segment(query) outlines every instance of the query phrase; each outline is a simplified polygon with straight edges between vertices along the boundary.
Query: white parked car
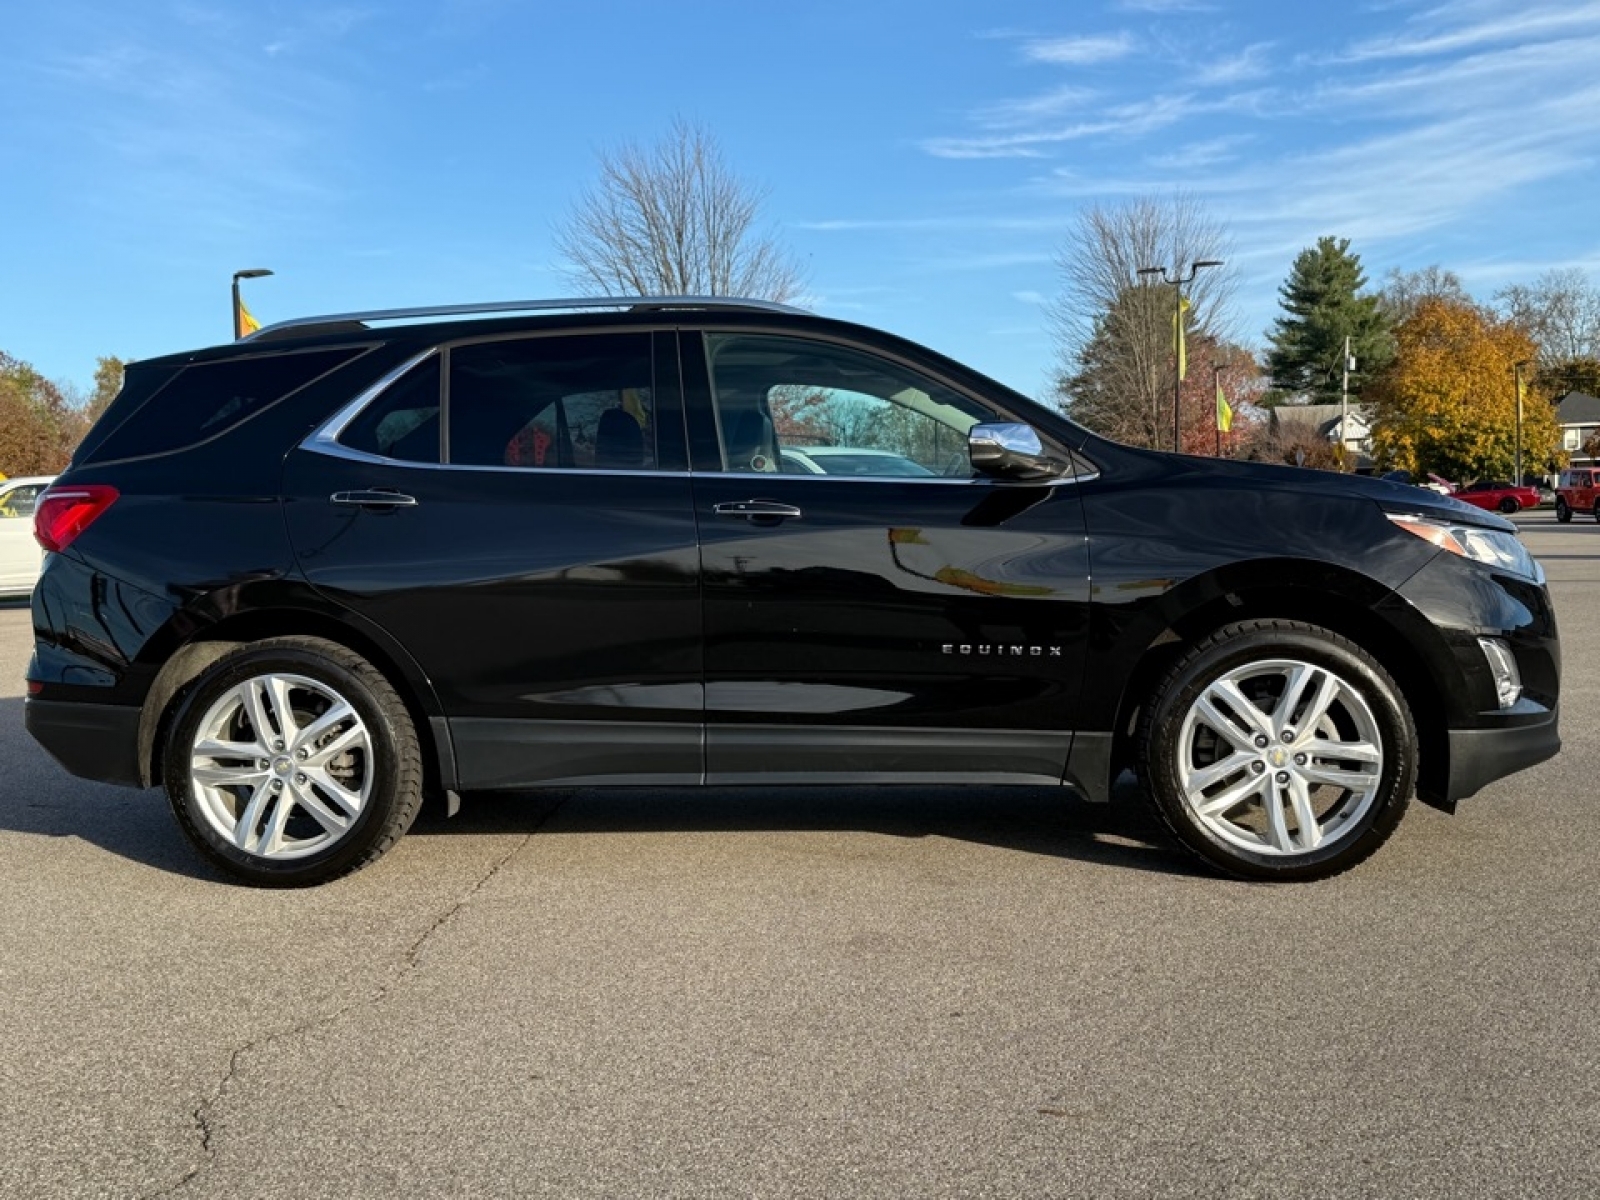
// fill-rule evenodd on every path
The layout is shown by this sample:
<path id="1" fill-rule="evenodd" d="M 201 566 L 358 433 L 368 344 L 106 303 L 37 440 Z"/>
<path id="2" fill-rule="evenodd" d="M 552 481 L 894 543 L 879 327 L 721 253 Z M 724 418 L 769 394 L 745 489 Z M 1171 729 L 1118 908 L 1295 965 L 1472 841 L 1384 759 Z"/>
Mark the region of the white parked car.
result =
<path id="1" fill-rule="evenodd" d="M 30 594 L 42 568 L 42 550 L 33 535 L 33 513 L 38 496 L 53 482 L 54 476 L 30 476 L 0 480 L 0 598 Z"/>

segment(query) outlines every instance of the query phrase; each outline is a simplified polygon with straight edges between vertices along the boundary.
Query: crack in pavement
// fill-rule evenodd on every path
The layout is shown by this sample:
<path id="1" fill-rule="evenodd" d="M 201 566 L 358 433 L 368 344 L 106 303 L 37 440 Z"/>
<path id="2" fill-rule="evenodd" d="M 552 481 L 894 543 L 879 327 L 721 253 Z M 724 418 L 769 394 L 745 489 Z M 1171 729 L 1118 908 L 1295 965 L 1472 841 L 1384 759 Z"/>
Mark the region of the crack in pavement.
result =
<path id="1" fill-rule="evenodd" d="M 258 1048 L 300 1036 L 331 1024 L 360 1009 L 378 1005 L 418 967 L 423 949 L 436 933 L 455 918 L 541 830 L 562 806 L 558 800 L 538 820 L 534 827 L 504 854 L 462 895 L 433 921 L 411 944 L 390 969 L 390 977 L 365 997 L 347 1003 L 333 1011 L 309 1019 L 288 1029 L 269 1033 L 235 1048 L 230 1055 L 227 1068 L 209 1097 L 192 1111 L 192 1120 L 200 1144 L 201 1161 L 178 1181 L 149 1195 L 145 1200 L 158 1200 L 178 1194 L 216 1161 L 212 1143 L 215 1131 L 210 1114 L 222 1100 L 237 1075 L 244 1057 Z"/>

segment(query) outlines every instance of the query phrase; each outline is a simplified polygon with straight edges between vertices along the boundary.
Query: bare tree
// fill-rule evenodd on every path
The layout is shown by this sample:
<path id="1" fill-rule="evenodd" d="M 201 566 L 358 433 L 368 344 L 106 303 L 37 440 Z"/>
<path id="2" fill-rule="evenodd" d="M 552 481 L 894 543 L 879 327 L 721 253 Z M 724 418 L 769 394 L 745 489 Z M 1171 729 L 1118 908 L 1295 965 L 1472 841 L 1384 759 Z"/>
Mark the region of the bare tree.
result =
<path id="1" fill-rule="evenodd" d="M 1049 313 L 1058 349 L 1059 385 L 1063 406 L 1090 426 L 1122 440 L 1158 446 L 1170 442 L 1172 394 L 1173 316 L 1177 301 L 1174 289 L 1138 272 L 1156 266 L 1187 275 L 1196 260 L 1227 260 L 1232 245 L 1223 227 L 1207 216 L 1197 200 L 1180 193 L 1170 200 L 1140 199 L 1115 207 L 1094 206 L 1082 212 L 1062 243 L 1057 260 L 1064 287 Z M 1226 265 L 1199 272 L 1183 289 L 1188 305 L 1185 327 L 1219 341 L 1230 340 L 1230 305 L 1237 274 Z"/>
<path id="2" fill-rule="evenodd" d="M 1581 268 L 1547 271 L 1531 285 L 1510 285 L 1496 293 L 1495 299 L 1503 315 L 1528 331 L 1538 346 L 1540 367 L 1551 368 L 1579 359 L 1600 359 L 1600 292 Z"/>
<path id="3" fill-rule="evenodd" d="M 677 120 L 663 141 L 647 150 L 632 144 L 600 155 L 600 180 L 577 201 L 564 227 L 557 231 L 557 247 L 570 265 L 569 277 L 583 292 L 604 295 L 686 295 L 737 296 L 787 302 L 800 294 L 803 284 L 800 271 L 776 240 L 755 230 L 765 191 L 741 181 L 727 166 L 713 137 L 699 125 Z"/>
<path id="4" fill-rule="evenodd" d="M 1399 267 L 1391 268 L 1384 278 L 1384 284 L 1379 293 L 1379 308 L 1392 326 L 1411 318 L 1424 300 L 1439 299 L 1461 304 L 1471 304 L 1472 300 L 1456 273 L 1434 264 L 1412 271 L 1402 271 Z"/>

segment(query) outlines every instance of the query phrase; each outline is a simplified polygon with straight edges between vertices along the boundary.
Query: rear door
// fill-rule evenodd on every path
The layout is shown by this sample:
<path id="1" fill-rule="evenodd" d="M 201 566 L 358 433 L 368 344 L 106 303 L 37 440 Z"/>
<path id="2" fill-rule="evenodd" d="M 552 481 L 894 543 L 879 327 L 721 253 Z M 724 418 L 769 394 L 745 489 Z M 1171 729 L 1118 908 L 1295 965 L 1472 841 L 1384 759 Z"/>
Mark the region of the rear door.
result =
<path id="1" fill-rule="evenodd" d="M 555 781 L 700 781 L 703 698 L 697 553 L 673 335 L 631 331 L 497 337 L 444 346 L 341 415 L 289 456 L 286 477 L 288 523 L 301 567 L 313 585 L 402 644 L 432 680 L 451 728 L 462 788 L 508 788 Z"/>
<path id="2" fill-rule="evenodd" d="M 715 330 L 683 335 L 705 597 L 707 770 L 710 782 L 822 779 L 901 781 L 968 779 L 1059 782 L 1071 740 L 1067 717 L 1078 692 L 1087 624 L 1088 570 L 1081 504 L 1073 484 L 1008 484 L 974 476 L 967 458 L 967 430 L 998 415 L 994 408 L 916 368 L 863 347 L 811 337 Z"/>

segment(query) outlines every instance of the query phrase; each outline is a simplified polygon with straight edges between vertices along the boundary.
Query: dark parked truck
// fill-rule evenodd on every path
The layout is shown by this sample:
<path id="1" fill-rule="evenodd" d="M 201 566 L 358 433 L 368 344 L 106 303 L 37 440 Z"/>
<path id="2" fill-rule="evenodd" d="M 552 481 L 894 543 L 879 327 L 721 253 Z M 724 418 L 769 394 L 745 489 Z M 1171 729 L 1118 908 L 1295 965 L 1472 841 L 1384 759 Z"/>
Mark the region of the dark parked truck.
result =
<path id="1" fill-rule="evenodd" d="M 1250 879 L 1306 880 L 1338 873 L 1370 855 L 1394 829 L 1412 795 L 1444 808 L 1558 751 L 1558 632 L 1541 570 L 1500 516 L 1398 484 L 1313 471 L 1155 453 L 1111 443 L 944 357 L 876 331 L 761 302 L 658 298 L 359 314 L 291 321 L 232 344 L 139 363 L 35 514 L 47 561 L 31 603 L 38 644 L 29 670 L 28 729 L 69 771 L 90 778 L 165 789 L 181 827 L 205 858 L 236 879 L 263 885 L 315 884 L 373 861 L 408 828 L 425 796 L 583 785 L 1046 784 L 1102 801 L 1129 767 L 1177 839 L 1217 870 Z"/>

